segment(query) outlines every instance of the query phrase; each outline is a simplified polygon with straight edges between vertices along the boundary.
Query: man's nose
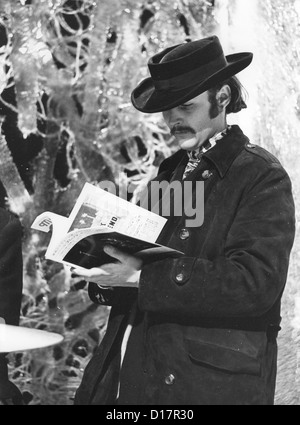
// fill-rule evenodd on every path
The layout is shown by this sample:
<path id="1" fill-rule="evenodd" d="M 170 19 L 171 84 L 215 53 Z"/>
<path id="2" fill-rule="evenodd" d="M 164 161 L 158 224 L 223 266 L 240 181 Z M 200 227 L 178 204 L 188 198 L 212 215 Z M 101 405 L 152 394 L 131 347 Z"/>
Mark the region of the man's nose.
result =
<path id="1" fill-rule="evenodd" d="M 171 128 L 176 125 L 178 125 L 182 123 L 182 118 L 180 115 L 178 108 L 173 108 L 164 112 L 163 111 L 163 116 L 166 122 L 169 126 Z"/>

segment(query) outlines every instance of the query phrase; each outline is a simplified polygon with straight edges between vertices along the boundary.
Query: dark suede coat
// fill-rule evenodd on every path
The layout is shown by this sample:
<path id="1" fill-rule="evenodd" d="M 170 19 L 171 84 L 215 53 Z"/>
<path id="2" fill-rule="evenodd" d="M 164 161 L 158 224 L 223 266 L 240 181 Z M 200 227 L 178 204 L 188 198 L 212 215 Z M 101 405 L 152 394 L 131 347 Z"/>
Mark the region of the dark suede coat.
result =
<path id="1" fill-rule="evenodd" d="M 102 290 L 92 283 L 89 289 L 91 298 L 100 304 L 112 305 L 106 334 L 86 369 L 75 399 L 75 404 L 113 404 L 119 378 L 120 345 L 130 309 L 137 298 L 140 319 L 136 322 L 129 340 L 121 376 L 121 404 L 166 405 L 265 405 L 274 403 L 277 354 L 276 337 L 280 322 L 280 301 L 286 282 L 290 255 L 295 233 L 294 205 L 290 180 L 286 172 L 276 158 L 261 147 L 251 144 L 238 126 L 233 126 L 228 135 L 204 155 L 197 169 L 188 176 L 189 181 L 205 181 L 205 213 L 203 226 L 186 228 L 186 216 L 170 217 L 158 242 L 184 252 L 186 256 L 161 260 L 143 266 L 138 290 L 122 288 Z M 179 151 L 162 163 L 156 180 L 180 181 L 188 158 L 184 151 Z M 138 387 L 129 387 L 133 380 Z M 131 388 L 134 396 L 130 398 Z"/>
<path id="2" fill-rule="evenodd" d="M 20 222 L 14 215 L 0 207 L 0 317 L 4 318 L 6 323 L 10 325 L 18 325 L 19 321 L 22 293 L 23 275 L 22 252 L 22 230 Z M 8 375 L 7 362 L 5 354 L 0 354 L 0 400 L 19 399 L 21 395 L 17 388 L 8 380 Z"/>

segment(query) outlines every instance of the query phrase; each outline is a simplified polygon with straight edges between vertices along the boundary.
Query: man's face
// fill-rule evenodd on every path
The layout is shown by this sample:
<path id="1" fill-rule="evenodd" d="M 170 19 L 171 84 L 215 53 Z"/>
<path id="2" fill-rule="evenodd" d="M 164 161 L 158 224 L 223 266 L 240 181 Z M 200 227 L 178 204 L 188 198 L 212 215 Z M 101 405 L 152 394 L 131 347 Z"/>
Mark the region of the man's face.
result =
<path id="1" fill-rule="evenodd" d="M 208 97 L 208 92 L 206 91 L 193 99 L 173 109 L 163 112 L 163 117 L 170 130 L 172 135 L 174 135 L 181 149 L 188 150 L 194 150 L 198 148 L 208 139 L 225 128 L 225 116 L 221 113 L 214 118 L 211 118 L 210 109 L 211 111 L 211 104 Z"/>

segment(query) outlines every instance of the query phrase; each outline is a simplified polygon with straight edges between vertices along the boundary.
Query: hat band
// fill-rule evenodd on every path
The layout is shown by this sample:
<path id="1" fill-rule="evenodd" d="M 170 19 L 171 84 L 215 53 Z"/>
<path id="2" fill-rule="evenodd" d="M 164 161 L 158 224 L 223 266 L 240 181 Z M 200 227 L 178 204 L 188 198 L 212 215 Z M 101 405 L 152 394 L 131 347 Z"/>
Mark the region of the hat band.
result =
<path id="1" fill-rule="evenodd" d="M 196 84 L 199 84 L 211 76 L 215 73 L 225 68 L 228 64 L 226 59 L 223 55 L 207 64 L 195 69 L 191 71 L 169 79 L 165 80 L 153 80 L 155 88 L 160 91 L 170 91 L 175 92 L 180 91 L 193 86 Z"/>

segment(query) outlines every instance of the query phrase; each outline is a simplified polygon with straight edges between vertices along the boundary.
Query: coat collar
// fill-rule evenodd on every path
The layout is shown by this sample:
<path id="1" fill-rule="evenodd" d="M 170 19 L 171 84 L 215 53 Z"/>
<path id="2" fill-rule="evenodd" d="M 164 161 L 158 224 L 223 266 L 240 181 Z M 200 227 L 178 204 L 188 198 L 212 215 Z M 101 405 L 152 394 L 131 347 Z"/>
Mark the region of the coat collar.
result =
<path id="1" fill-rule="evenodd" d="M 227 135 L 212 149 L 206 152 L 203 156 L 212 162 L 215 166 L 220 174 L 221 178 L 223 178 L 240 152 L 244 149 L 244 147 L 249 141 L 248 137 L 244 135 L 244 134 L 238 125 L 233 125 L 231 129 Z"/>

